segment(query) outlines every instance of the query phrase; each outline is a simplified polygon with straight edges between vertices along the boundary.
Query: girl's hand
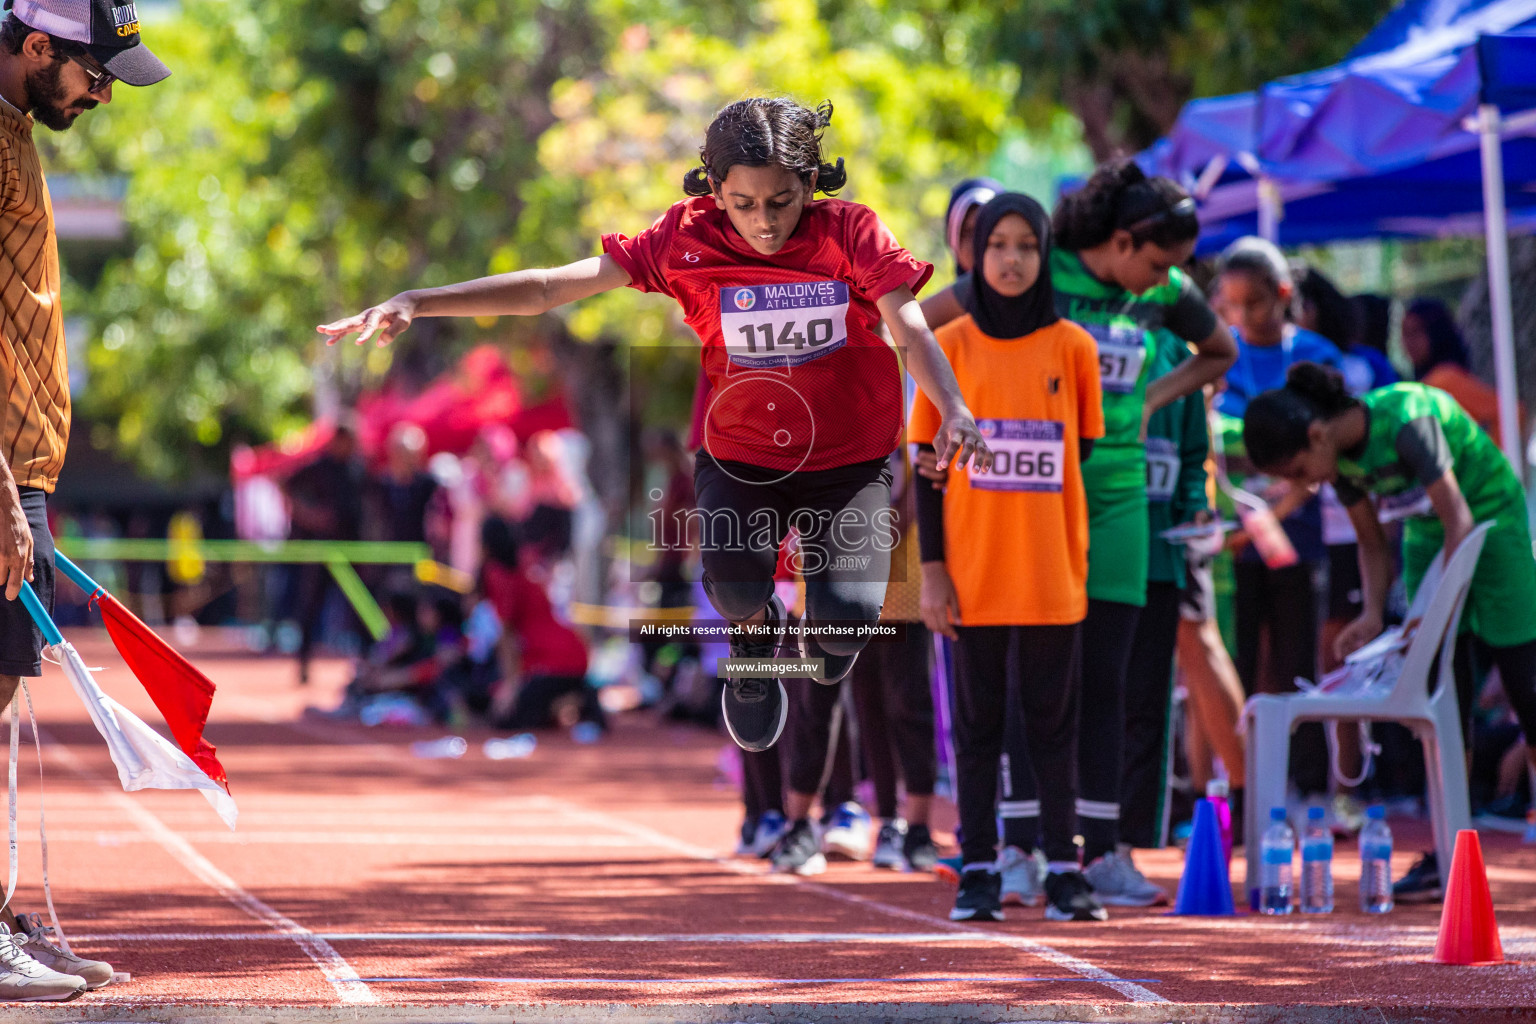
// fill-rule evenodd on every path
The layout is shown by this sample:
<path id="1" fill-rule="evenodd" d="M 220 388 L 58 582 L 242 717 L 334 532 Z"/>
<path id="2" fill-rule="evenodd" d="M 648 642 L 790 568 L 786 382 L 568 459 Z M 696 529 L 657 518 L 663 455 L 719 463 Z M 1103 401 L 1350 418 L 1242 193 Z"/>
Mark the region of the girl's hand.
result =
<path id="1" fill-rule="evenodd" d="M 959 639 L 954 626 L 960 622 L 960 610 L 953 582 L 943 561 L 923 563 L 920 596 L 920 615 L 928 629 L 953 641 Z"/>
<path id="2" fill-rule="evenodd" d="M 1384 626 L 1380 616 L 1364 613 L 1341 630 L 1335 641 L 1335 655 L 1341 662 L 1349 654 L 1373 640 L 1383 632 Z"/>
<path id="3" fill-rule="evenodd" d="M 932 486 L 937 490 L 943 490 L 947 482 L 947 472 L 937 468 L 938 458 L 936 452 L 924 448 L 917 452 L 915 460 L 915 469 L 918 475 L 932 482 Z"/>
<path id="4" fill-rule="evenodd" d="M 358 332 L 356 344 L 361 345 L 376 334 L 378 347 L 385 347 L 409 327 L 417 311 L 417 304 L 408 291 L 353 316 L 317 327 L 319 332 L 328 336 L 327 345 L 333 345 L 342 337 L 353 332 Z"/>
<path id="5" fill-rule="evenodd" d="M 993 453 L 982 438 L 975 422 L 968 409 L 962 406 L 944 418 L 936 434 L 933 446 L 938 454 L 936 469 L 943 470 L 953 462 L 955 468 L 964 468 L 969 461 L 974 471 L 984 473 L 990 469 L 993 459 Z"/>

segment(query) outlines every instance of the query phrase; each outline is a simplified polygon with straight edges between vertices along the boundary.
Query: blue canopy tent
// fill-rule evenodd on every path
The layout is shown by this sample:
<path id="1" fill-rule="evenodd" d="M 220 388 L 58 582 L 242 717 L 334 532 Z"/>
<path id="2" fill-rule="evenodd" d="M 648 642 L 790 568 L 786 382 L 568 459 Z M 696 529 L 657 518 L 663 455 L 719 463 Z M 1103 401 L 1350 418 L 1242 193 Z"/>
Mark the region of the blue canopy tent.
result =
<path id="1" fill-rule="evenodd" d="M 1139 157 L 1146 168 L 1182 180 L 1201 201 L 1202 251 L 1254 232 L 1285 244 L 1392 235 L 1473 234 L 1479 225 L 1487 232 L 1496 363 L 1503 411 L 1501 433 L 1506 453 L 1520 466 L 1514 395 L 1513 329 L 1509 312 L 1507 226 L 1536 227 L 1536 0 L 1406 0 L 1339 65 L 1272 82 L 1255 92 L 1188 103 L 1171 134 Z"/>

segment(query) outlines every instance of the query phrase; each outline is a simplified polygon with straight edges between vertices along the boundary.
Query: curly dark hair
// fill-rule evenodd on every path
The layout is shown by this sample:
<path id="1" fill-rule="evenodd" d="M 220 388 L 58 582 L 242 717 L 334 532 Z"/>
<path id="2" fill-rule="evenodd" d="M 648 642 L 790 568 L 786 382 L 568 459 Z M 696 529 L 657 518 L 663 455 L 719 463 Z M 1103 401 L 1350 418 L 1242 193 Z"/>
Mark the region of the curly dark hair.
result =
<path id="1" fill-rule="evenodd" d="M 1101 163 L 1081 189 L 1062 196 L 1053 216 L 1052 230 L 1057 246 L 1075 252 L 1090 249 L 1110 239 L 1116 230 L 1128 229 L 1137 248 L 1149 241 L 1167 249 L 1198 237 L 1199 224 L 1192 202 L 1186 210 L 1180 206 L 1191 197 L 1178 185 L 1166 177 L 1148 177 L 1132 159 L 1120 159 Z"/>
<path id="2" fill-rule="evenodd" d="M 712 195 L 715 185 L 723 181 L 733 166 L 779 166 L 795 173 L 808 187 L 816 173 L 815 190 L 831 196 L 846 184 L 847 177 L 842 158 L 830 163 L 822 160 L 821 136 L 832 119 L 833 107 L 829 100 L 812 110 L 788 99 L 759 97 L 736 101 L 720 111 L 709 126 L 700 152 L 701 164 L 684 175 L 683 190 L 689 196 Z"/>

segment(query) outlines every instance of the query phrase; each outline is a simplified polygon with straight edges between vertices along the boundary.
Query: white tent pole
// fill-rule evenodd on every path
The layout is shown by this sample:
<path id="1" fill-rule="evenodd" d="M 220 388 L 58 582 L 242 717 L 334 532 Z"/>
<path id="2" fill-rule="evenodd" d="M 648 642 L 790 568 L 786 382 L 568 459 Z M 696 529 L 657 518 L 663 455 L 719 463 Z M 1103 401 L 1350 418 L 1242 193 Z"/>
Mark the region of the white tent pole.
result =
<path id="1" fill-rule="evenodd" d="M 1271 243 L 1279 244 L 1279 222 L 1281 215 L 1279 189 L 1270 178 L 1260 175 L 1257 180 L 1256 185 L 1258 202 L 1257 217 L 1258 235 Z"/>
<path id="2" fill-rule="evenodd" d="M 1495 104 L 1482 104 L 1479 108 L 1479 125 L 1492 333 L 1499 411 L 1501 447 L 1524 483 L 1525 457 L 1521 449 L 1515 352 L 1502 159 L 1500 112 Z"/>

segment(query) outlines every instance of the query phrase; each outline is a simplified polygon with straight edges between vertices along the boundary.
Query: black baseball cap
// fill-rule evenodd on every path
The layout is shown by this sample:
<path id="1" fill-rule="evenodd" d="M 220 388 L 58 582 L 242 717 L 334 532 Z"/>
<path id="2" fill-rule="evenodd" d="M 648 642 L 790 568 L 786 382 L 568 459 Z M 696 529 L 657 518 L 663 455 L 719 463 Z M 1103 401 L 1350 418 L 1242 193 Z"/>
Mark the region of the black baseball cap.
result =
<path id="1" fill-rule="evenodd" d="M 14 0 L 8 4 L 20 22 L 34 30 L 82 44 L 93 57 L 119 80 L 134 86 L 151 85 L 169 76 L 170 71 L 140 40 L 138 14 L 133 0 Z"/>

